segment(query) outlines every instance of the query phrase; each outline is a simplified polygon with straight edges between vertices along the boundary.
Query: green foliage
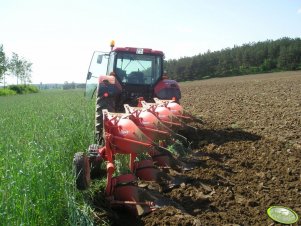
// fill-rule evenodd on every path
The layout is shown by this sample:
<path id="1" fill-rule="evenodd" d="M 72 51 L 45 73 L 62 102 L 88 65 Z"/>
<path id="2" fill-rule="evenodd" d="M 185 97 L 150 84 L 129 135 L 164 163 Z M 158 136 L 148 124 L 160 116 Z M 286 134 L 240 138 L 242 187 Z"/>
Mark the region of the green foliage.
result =
<path id="1" fill-rule="evenodd" d="M 23 94 L 38 93 L 39 91 L 39 90 L 36 86 L 30 85 L 12 85 L 7 88 L 3 89 L 0 89 L 0 96 L 5 96 L 19 94 Z"/>
<path id="2" fill-rule="evenodd" d="M 8 89 L 0 89 L 0 96 L 6 96 L 13 95 L 17 94 L 14 90 Z"/>
<path id="3" fill-rule="evenodd" d="M 8 87 L 10 88 L 9 89 L 16 92 L 18 94 L 22 94 L 37 93 L 39 92 L 39 90 L 36 86 L 30 85 L 12 85 Z"/>
<path id="4" fill-rule="evenodd" d="M 130 173 L 129 164 L 130 160 L 130 156 L 128 155 L 120 154 L 116 154 L 115 157 L 115 169 L 114 176 L 118 176 L 118 175 Z"/>
<path id="5" fill-rule="evenodd" d="M 28 61 L 23 58 L 19 57 L 19 55 L 15 53 L 13 53 L 9 63 L 8 66 L 8 68 L 12 75 L 14 75 L 17 79 L 17 85 L 20 79 L 21 83 L 25 84 L 28 82 L 30 82 L 31 74 L 32 70 L 31 69 L 32 63 Z"/>
<path id="6" fill-rule="evenodd" d="M 77 88 L 76 87 L 76 84 L 74 82 L 70 83 L 69 84 L 66 80 L 66 82 L 64 82 L 63 87 L 64 90 L 73 89 Z"/>
<path id="7" fill-rule="evenodd" d="M 34 95 L 26 95 L 6 97 L 0 97 L 0 213 L 0 219 L 1 225 L 79 225 L 84 222 L 91 225 L 91 210 L 83 204 L 82 197 L 74 188 L 74 177 L 72 169 L 72 160 L 75 152 L 85 150 L 93 140 L 94 110 L 94 102 L 87 102 L 83 96 L 83 91 L 56 91 L 48 92 L 44 91 Z"/>
<path id="8" fill-rule="evenodd" d="M 5 82 L 5 73 L 8 72 L 13 76 L 17 78 L 17 85 L 19 82 L 19 80 L 24 84 L 32 82 L 31 81 L 32 63 L 21 57 L 16 53 L 13 53 L 11 59 L 7 58 L 6 57 L 3 49 L 3 45 L 0 45 L 0 83 L 2 79 L 4 84 Z"/>
<path id="9" fill-rule="evenodd" d="M 251 43 L 240 46 L 234 46 L 232 49 L 228 48 L 218 51 L 201 54 L 191 57 L 186 57 L 176 60 L 168 60 L 165 64 L 165 70 L 167 70 L 170 77 L 179 81 L 197 80 L 215 77 L 220 77 L 269 72 L 277 71 L 296 70 L 301 69 L 301 39 L 299 38 L 293 39 L 287 38 L 283 38 L 275 41 L 268 40 L 263 42 Z"/>
<path id="10" fill-rule="evenodd" d="M 175 140 L 173 144 L 169 145 L 167 148 L 170 152 L 177 156 L 185 156 L 190 150 L 189 148 L 185 148 L 185 147 L 179 140 Z"/>
<path id="11" fill-rule="evenodd" d="M 3 50 L 3 45 L 0 45 L 0 80 L 2 80 L 6 71 L 7 71 L 7 59 Z"/>

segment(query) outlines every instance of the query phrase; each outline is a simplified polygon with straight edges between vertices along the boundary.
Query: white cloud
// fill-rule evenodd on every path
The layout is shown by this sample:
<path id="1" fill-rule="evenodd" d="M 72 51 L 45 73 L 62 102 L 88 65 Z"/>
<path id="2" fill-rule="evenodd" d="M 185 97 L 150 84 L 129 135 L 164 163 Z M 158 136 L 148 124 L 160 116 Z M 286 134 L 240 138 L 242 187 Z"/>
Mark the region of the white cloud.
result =
<path id="1" fill-rule="evenodd" d="M 299 14 L 301 14 L 301 8 L 299 8 L 297 12 Z"/>

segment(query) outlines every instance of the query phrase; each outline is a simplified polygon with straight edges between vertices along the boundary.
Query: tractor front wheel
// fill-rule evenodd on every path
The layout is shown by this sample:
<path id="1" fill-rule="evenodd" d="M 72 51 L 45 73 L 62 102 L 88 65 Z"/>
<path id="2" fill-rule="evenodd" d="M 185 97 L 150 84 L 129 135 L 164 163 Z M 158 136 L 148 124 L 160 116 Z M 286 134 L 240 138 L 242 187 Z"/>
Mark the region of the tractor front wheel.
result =
<path id="1" fill-rule="evenodd" d="M 85 190 L 90 187 L 89 186 L 91 181 L 90 176 L 90 167 L 89 160 L 88 156 L 84 153 L 83 152 L 79 152 L 74 155 L 74 164 L 76 176 L 76 186 L 78 190 Z"/>

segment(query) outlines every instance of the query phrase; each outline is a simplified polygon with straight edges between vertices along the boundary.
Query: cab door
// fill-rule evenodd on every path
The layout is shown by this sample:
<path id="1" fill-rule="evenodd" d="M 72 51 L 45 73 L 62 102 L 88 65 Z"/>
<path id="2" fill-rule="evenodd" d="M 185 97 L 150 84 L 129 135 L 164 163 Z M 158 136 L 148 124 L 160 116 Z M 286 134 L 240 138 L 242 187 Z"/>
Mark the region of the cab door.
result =
<path id="1" fill-rule="evenodd" d="M 105 75 L 107 74 L 107 70 L 109 57 L 109 53 L 97 51 L 96 50 L 93 54 L 90 64 L 88 72 L 86 78 L 86 82 L 85 97 L 89 99 L 91 99 L 94 95 L 97 88 L 98 80 L 101 75 Z"/>

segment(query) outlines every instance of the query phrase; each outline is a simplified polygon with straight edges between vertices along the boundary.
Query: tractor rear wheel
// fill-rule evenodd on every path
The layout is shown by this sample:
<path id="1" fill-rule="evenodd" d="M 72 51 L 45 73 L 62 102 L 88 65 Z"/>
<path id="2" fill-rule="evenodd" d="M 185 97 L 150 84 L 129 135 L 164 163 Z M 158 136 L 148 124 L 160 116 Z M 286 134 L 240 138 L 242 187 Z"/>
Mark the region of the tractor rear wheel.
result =
<path id="1" fill-rule="evenodd" d="M 97 96 L 96 102 L 95 119 L 95 138 L 96 144 L 100 145 L 104 145 L 103 140 L 104 142 L 103 133 L 103 115 L 102 111 L 103 109 L 107 109 L 110 112 L 114 112 L 114 100 L 111 98 L 101 96 Z"/>
<path id="2" fill-rule="evenodd" d="M 83 152 L 79 152 L 74 155 L 74 161 L 73 159 L 75 170 L 76 182 L 76 186 L 78 190 L 84 190 L 88 188 L 90 184 L 91 181 L 90 176 L 90 167 L 89 160 L 88 156 L 84 153 Z"/>

